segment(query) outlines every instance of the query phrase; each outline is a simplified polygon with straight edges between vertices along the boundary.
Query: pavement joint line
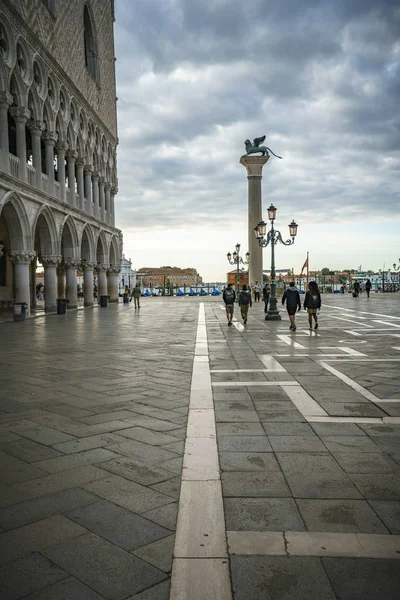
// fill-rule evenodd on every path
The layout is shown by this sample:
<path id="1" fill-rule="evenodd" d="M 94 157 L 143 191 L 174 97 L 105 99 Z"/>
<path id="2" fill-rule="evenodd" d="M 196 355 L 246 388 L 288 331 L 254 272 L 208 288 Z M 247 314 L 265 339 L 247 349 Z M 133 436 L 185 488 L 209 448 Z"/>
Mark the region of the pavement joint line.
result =
<path id="1" fill-rule="evenodd" d="M 355 323 L 358 325 L 360 325 L 361 324 L 357 321 L 356 321 L 342 317 L 339 316 L 329 315 L 329 318 L 346 321 L 351 323 Z M 363 327 L 372 328 L 373 330 L 374 326 L 373 325 L 363 324 Z"/>
<path id="2" fill-rule="evenodd" d="M 394 419 L 397 417 L 343 417 L 329 416 L 325 417 L 321 416 L 311 416 L 306 418 L 307 422 L 334 423 L 354 423 L 373 424 L 392 423 L 396 423 L 396 421 L 386 421 L 383 419 Z"/>
<path id="3" fill-rule="evenodd" d="M 297 343 L 293 338 L 288 335 L 277 335 L 277 336 L 281 341 L 290 346 L 297 349 L 303 349 L 307 350 L 307 348 L 301 344 Z"/>
<path id="4" fill-rule="evenodd" d="M 306 419 L 310 416 L 321 416 L 325 417 L 329 416 L 327 412 L 310 396 L 302 386 L 295 387 L 291 387 L 283 385 L 282 388 L 286 394 L 299 411 Z"/>
<path id="5" fill-rule="evenodd" d="M 387 315 L 378 313 L 374 313 L 369 311 L 361 311 L 353 309 L 346 308 L 328 304 L 325 306 L 329 306 L 329 308 L 334 309 L 350 312 L 356 312 L 358 313 L 371 315 L 383 317 L 393 319 L 400 320 L 400 317 L 395 316 L 391 315 Z"/>
<path id="6" fill-rule="evenodd" d="M 373 322 L 386 325 L 387 326 L 398 328 L 400 328 L 400 325 L 398 324 L 392 323 L 388 323 L 381 320 L 377 320 L 373 319 Z"/>
<path id="7" fill-rule="evenodd" d="M 287 373 L 287 370 L 271 355 L 257 355 L 260 360 L 265 366 L 269 372 L 282 372 Z"/>
<path id="8" fill-rule="evenodd" d="M 377 396 L 367 390 L 362 386 L 346 375 L 345 375 L 330 365 L 326 364 L 323 360 L 316 362 L 324 368 L 337 377 L 346 384 L 357 392 L 364 396 L 365 398 L 374 403 L 379 399 Z"/>
<path id="9" fill-rule="evenodd" d="M 171 582 L 170 600 L 202 600 L 213 597 L 223 600 L 232 600 L 232 594 L 229 573 L 224 511 L 216 437 L 215 414 L 212 392 L 204 302 L 199 304 L 198 323 L 190 395 L 188 422 L 182 473 L 182 482 L 179 503 Z M 201 353 L 197 353 L 197 346 L 201 346 Z"/>
<path id="10" fill-rule="evenodd" d="M 297 381 L 249 381 L 245 382 L 229 381 L 224 382 L 212 382 L 212 387 L 241 387 L 264 386 L 301 386 Z"/>
<path id="11" fill-rule="evenodd" d="M 234 531 L 227 531 L 229 553 L 234 555 L 261 556 L 322 556 L 356 558 L 395 559 L 400 560 L 400 535 L 359 533 L 309 532 L 290 531 L 280 532 Z"/>

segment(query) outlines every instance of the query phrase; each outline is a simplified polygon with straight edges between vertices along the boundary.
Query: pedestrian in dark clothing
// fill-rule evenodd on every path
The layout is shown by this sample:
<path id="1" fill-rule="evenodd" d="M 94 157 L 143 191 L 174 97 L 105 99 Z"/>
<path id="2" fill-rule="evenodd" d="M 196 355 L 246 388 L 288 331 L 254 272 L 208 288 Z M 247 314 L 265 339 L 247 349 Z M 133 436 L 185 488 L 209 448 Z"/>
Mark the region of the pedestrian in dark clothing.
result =
<path id="1" fill-rule="evenodd" d="M 366 294 L 367 292 L 367 298 L 371 297 L 370 296 L 370 293 L 372 285 L 370 280 L 368 278 L 365 285 Z"/>
<path id="2" fill-rule="evenodd" d="M 296 330 L 295 318 L 296 308 L 299 312 L 301 309 L 301 305 L 299 291 L 295 287 L 294 282 L 290 282 L 289 287 L 285 291 L 282 298 L 282 304 L 284 305 L 286 301 L 286 306 L 290 321 L 290 325 L 289 329 L 292 331 Z"/>
<path id="3" fill-rule="evenodd" d="M 248 312 L 249 306 L 252 307 L 251 291 L 247 289 L 246 283 L 242 285 L 242 290 L 239 294 L 239 298 L 238 300 L 240 309 L 244 324 L 248 323 L 247 322 Z"/>
<path id="4" fill-rule="evenodd" d="M 270 290 L 267 284 L 266 284 L 263 289 L 264 310 L 265 315 L 268 311 L 268 306 L 270 295 Z"/>
<path id="5" fill-rule="evenodd" d="M 356 282 L 355 280 L 354 287 L 353 297 L 358 297 L 360 292 L 360 284 L 357 280 Z"/>
<path id="6" fill-rule="evenodd" d="M 318 329 L 318 322 L 317 313 L 321 306 L 321 298 L 317 283 L 314 281 L 309 282 L 309 289 L 306 293 L 304 304 L 304 308 L 308 311 L 309 326 L 312 330 L 312 321 L 314 317 L 315 325 L 314 329 Z"/>
<path id="7" fill-rule="evenodd" d="M 223 299 L 225 303 L 226 313 L 228 322 L 228 326 L 232 325 L 233 314 L 234 310 L 234 304 L 236 297 L 236 295 L 231 283 L 229 282 L 227 287 L 223 293 Z"/>

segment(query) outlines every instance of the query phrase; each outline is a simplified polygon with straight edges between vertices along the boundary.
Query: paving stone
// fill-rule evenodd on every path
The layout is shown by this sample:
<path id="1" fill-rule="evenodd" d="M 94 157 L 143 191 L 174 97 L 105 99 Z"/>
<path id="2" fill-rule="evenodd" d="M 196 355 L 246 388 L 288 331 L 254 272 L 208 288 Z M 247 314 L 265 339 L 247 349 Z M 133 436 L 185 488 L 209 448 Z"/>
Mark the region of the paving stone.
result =
<path id="1" fill-rule="evenodd" d="M 109 600 L 122 600 L 128 596 L 139 592 L 165 579 L 166 575 L 161 571 L 93 534 L 87 534 L 69 542 L 55 545 L 43 552 L 48 558 L 85 584 Z"/>
<path id="2" fill-rule="evenodd" d="M 365 436 L 323 436 L 322 440 L 327 448 L 332 452 L 344 452 L 348 451 L 375 453 L 380 451 L 379 446 L 374 443 L 369 437 Z"/>
<path id="3" fill-rule="evenodd" d="M 263 472 L 228 472 L 222 473 L 222 485 L 224 497 L 291 497 L 292 495 L 281 472 L 275 471 L 265 473 Z"/>
<path id="4" fill-rule="evenodd" d="M 134 458 L 134 459 L 152 464 L 158 464 L 167 460 L 176 458 L 176 454 L 167 451 L 157 447 L 153 446 L 134 440 L 125 440 L 127 441 L 109 445 L 108 449 L 112 451 Z"/>
<path id="5" fill-rule="evenodd" d="M 269 439 L 274 452 L 327 452 L 327 449 L 317 436 L 306 435 L 306 436 L 295 435 L 291 436 L 287 435 L 279 436 L 274 436 L 270 435 Z"/>
<path id="6" fill-rule="evenodd" d="M 79 421 L 88 425 L 93 425 L 101 423 L 104 423 L 117 420 L 124 420 L 132 417 L 132 413 L 128 410 L 115 410 L 117 411 L 100 413 L 95 415 L 91 414 L 90 416 L 80 418 Z"/>
<path id="7" fill-rule="evenodd" d="M 139 514 L 164 505 L 171 503 L 171 498 L 166 495 L 116 475 L 112 475 L 98 481 L 93 481 L 83 485 L 84 489 L 127 509 Z"/>
<path id="8" fill-rule="evenodd" d="M 388 435 L 379 435 L 371 437 L 371 440 L 376 443 L 377 446 L 382 450 L 390 454 L 400 454 L 400 436 Z"/>
<path id="9" fill-rule="evenodd" d="M 14 489 L 23 493 L 29 498 L 32 498 L 49 494 L 69 488 L 76 487 L 88 482 L 103 478 L 107 476 L 107 472 L 93 466 L 84 466 L 75 469 L 71 469 L 67 471 L 50 475 L 43 476 L 34 480 L 14 485 Z"/>
<path id="10" fill-rule="evenodd" d="M 321 559 L 325 569 L 338 598 L 342 600 L 374 600 L 381 599 L 394 600 L 398 598 L 398 594 L 400 587 L 400 572 L 398 561 L 394 560 L 350 558 L 336 558 L 326 557 Z"/>
<path id="11" fill-rule="evenodd" d="M 174 502 L 149 511 L 142 513 L 142 516 L 172 531 L 176 529 L 177 518 L 178 508 L 178 503 Z"/>
<path id="12" fill-rule="evenodd" d="M 185 440 L 186 438 L 186 436 L 187 428 L 185 427 L 177 429 L 176 429 L 172 431 L 169 431 L 170 435 L 180 440 Z"/>
<path id="13" fill-rule="evenodd" d="M 128 600 L 169 600 L 170 596 L 170 582 L 171 581 L 167 580 L 138 594 L 127 599 Z"/>
<path id="14" fill-rule="evenodd" d="M 12 424 L 9 429 L 14 433 L 18 434 L 25 438 L 27 438 L 42 444 L 50 446 L 59 443 L 73 440 L 73 436 L 39 424 L 30 423 L 30 425 L 18 425 Z"/>
<path id="15" fill-rule="evenodd" d="M 297 499 L 297 505 L 304 520 L 308 531 L 319 532 L 362 533 L 387 533 L 389 532 L 365 500 L 347 500 L 325 499 Z"/>
<path id="16" fill-rule="evenodd" d="M 122 436 L 142 442 L 148 444 L 156 446 L 160 446 L 166 444 L 176 441 L 174 437 L 165 433 L 157 432 L 140 427 L 135 427 L 119 432 Z"/>
<path id="17" fill-rule="evenodd" d="M 304 531 L 305 527 L 297 508 L 295 501 L 291 498 L 224 498 L 225 516 L 227 530 L 238 531 Z"/>
<path id="18" fill-rule="evenodd" d="M 400 424 L 393 424 L 377 423 L 375 424 L 359 424 L 359 426 L 365 433 L 373 438 L 377 436 L 400 436 Z"/>
<path id="19" fill-rule="evenodd" d="M 165 468 L 173 473 L 180 475 L 182 471 L 183 463 L 183 457 L 178 457 L 180 458 L 176 458 L 162 462 L 161 465 L 164 469 Z"/>
<path id="20" fill-rule="evenodd" d="M 400 478 L 392 474 L 375 474 L 353 474 L 350 476 L 357 487 L 362 493 L 365 498 L 381 500 L 400 500 Z"/>
<path id="21" fill-rule="evenodd" d="M 400 477 L 400 466 L 383 453 L 351 452 L 333 452 L 334 456 L 342 468 L 347 473 L 397 473 L 397 476 Z"/>
<path id="22" fill-rule="evenodd" d="M 181 482 L 181 477 L 173 477 L 173 478 L 154 485 L 149 486 L 153 489 L 169 496 L 179 501 Z"/>
<path id="23" fill-rule="evenodd" d="M 125 478 L 136 482 L 142 485 L 147 486 L 171 479 L 173 476 L 170 471 L 162 469 L 153 465 L 149 465 L 144 462 L 134 460 L 128 457 L 117 455 L 118 458 L 102 463 L 99 466 L 103 469 L 121 476 Z"/>
<path id="24" fill-rule="evenodd" d="M 220 460 L 220 465 L 221 471 L 243 471 L 247 472 L 254 471 L 280 471 L 280 468 L 273 454 L 264 453 L 240 452 L 220 452 L 219 456 Z"/>
<path id="25" fill-rule="evenodd" d="M 161 446 L 161 448 L 166 450 L 171 451 L 179 455 L 183 455 L 185 446 L 185 442 L 184 440 L 180 440 Z"/>
<path id="26" fill-rule="evenodd" d="M 169 531 L 144 518 L 114 504 L 106 501 L 102 501 L 87 506 L 70 511 L 65 515 L 73 521 L 122 548 L 129 551 L 134 550 L 171 534 Z"/>
<path id="27" fill-rule="evenodd" d="M 235 410 L 233 411 L 244 410 L 253 410 L 254 406 L 251 399 L 239 400 L 226 399 L 222 400 L 215 400 L 214 404 L 216 410 L 220 411 Z"/>
<path id="28" fill-rule="evenodd" d="M 39 478 L 46 475 L 46 472 L 36 467 L 7 454 L 0 452 L 0 477 L 3 484 L 10 485 L 31 480 L 35 478 Z"/>
<path id="29" fill-rule="evenodd" d="M 172 564 L 175 536 L 170 534 L 169 536 L 135 550 L 132 554 L 151 564 L 166 573 L 170 573 L 172 568 Z"/>
<path id="30" fill-rule="evenodd" d="M 52 448 L 37 443 L 27 439 L 19 438 L 19 439 L 5 443 L 0 444 L 0 450 L 14 457 L 29 463 L 31 463 L 43 460 L 54 458 L 61 456 L 61 453 Z"/>
<path id="31" fill-rule="evenodd" d="M 87 531 L 78 525 L 73 523 L 65 517 L 61 515 L 57 515 L 47 519 L 12 530 L 5 532 L 0 535 L 0 562 L 2 563 L 17 559 L 30 552 L 42 550 L 50 545 L 82 535 Z"/>
<path id="32" fill-rule="evenodd" d="M 4 485 L 0 482 L 0 508 L 5 507 L 24 500 L 28 497 L 25 494 L 17 490 L 12 487 Z"/>
<path id="33" fill-rule="evenodd" d="M 319 559 L 314 557 L 289 557 L 279 556 L 269 557 L 231 556 L 231 574 L 235 600 L 335 600 L 336 598 L 326 574 Z"/>
<path id="34" fill-rule="evenodd" d="M 57 473 L 63 471 L 63 472 L 71 469 L 86 465 L 97 463 L 102 463 L 102 461 L 109 461 L 115 457 L 119 457 L 119 455 L 103 448 L 98 448 L 90 450 L 59 457 L 57 458 L 45 460 L 34 464 L 38 467 L 49 473 Z"/>
<path id="35" fill-rule="evenodd" d="M 265 432 L 263 428 L 260 423 L 217 423 L 216 428 L 218 436 L 241 436 L 239 435 L 248 436 L 264 436 Z"/>
<path id="36" fill-rule="evenodd" d="M 312 428 L 308 423 L 298 422 L 289 422 L 285 423 L 275 422 L 263 422 L 263 426 L 265 433 L 269 436 L 314 436 L 315 434 Z"/>
<path id="37" fill-rule="evenodd" d="M 319 403 L 326 412 L 331 416 L 375 417 L 382 417 L 387 415 L 381 409 L 370 403 L 355 403 L 349 402 L 347 403 L 318 400 Z"/>
<path id="38" fill-rule="evenodd" d="M 119 442 L 124 442 L 126 439 L 119 435 L 110 433 L 103 434 L 81 439 L 75 439 L 72 441 L 56 444 L 52 447 L 65 454 L 70 454 L 84 451 L 96 448 L 108 446 L 111 444 Z"/>
<path id="39" fill-rule="evenodd" d="M 392 534 L 400 534 L 400 501 L 369 500 L 369 503 Z"/>
<path id="40" fill-rule="evenodd" d="M 45 588 L 28 595 L 29 596 L 24 596 L 24 600 L 103 600 L 103 597 L 98 594 L 74 578 L 68 576 L 67 578 L 53 584 Z"/>
<path id="41" fill-rule="evenodd" d="M 351 423 L 311 423 L 312 429 L 320 436 L 360 436 L 365 435 L 365 431 L 362 430 L 362 425 Z"/>
<path id="42" fill-rule="evenodd" d="M 305 419 L 300 412 L 294 410 L 280 411 L 276 411 L 272 412 L 263 410 L 259 410 L 258 413 L 263 426 L 267 423 L 274 422 L 278 422 L 282 423 L 289 422 L 305 422 Z"/>
<path id="43" fill-rule="evenodd" d="M 60 568 L 39 553 L 32 553 L 26 557 L 0 565 L 0 596 L 2 600 L 17 600 L 36 590 L 39 590 L 55 582 L 66 578 L 67 574 Z"/>
<path id="44" fill-rule="evenodd" d="M 215 412 L 216 420 L 217 423 L 222 422 L 259 422 L 259 418 L 256 411 L 248 410 L 218 410 L 218 408 Z"/>
<path id="45" fill-rule="evenodd" d="M 271 452 L 272 450 L 271 446 L 266 436 L 218 436 L 218 446 L 220 451 L 228 452 L 228 451 L 251 452 Z"/>
<path id="46" fill-rule="evenodd" d="M 71 488 L 52 494 L 21 502 L 5 508 L 0 509 L 0 525 L 4 530 L 12 529 L 62 513 L 72 509 L 87 505 L 99 501 L 96 496 L 78 488 Z"/>

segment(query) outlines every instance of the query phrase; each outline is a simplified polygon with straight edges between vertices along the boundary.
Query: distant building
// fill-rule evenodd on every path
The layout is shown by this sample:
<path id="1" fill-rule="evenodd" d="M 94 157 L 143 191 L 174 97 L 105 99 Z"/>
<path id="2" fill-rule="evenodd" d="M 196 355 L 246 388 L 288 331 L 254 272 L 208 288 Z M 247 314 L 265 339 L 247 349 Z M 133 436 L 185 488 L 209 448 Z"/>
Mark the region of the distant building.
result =
<path id="1" fill-rule="evenodd" d="M 140 268 L 137 272 L 137 277 L 142 287 L 173 287 L 177 286 L 182 287 L 186 286 L 187 287 L 195 286 L 203 283 L 203 280 L 195 268 L 182 268 L 165 266 L 160 268 L 148 267 Z"/>
<path id="2" fill-rule="evenodd" d="M 132 269 L 132 263 L 131 259 L 127 259 L 123 253 L 121 261 L 121 271 L 119 275 L 118 284 L 119 293 L 122 293 L 126 285 L 131 289 L 136 286 L 137 279 L 136 275 L 136 271 Z"/>
<path id="3" fill-rule="evenodd" d="M 227 283 L 231 283 L 236 289 L 237 283 L 237 269 L 235 269 L 227 273 Z M 249 276 L 248 271 L 241 271 L 241 269 L 239 273 L 240 275 L 240 287 L 244 284 L 249 285 Z"/>

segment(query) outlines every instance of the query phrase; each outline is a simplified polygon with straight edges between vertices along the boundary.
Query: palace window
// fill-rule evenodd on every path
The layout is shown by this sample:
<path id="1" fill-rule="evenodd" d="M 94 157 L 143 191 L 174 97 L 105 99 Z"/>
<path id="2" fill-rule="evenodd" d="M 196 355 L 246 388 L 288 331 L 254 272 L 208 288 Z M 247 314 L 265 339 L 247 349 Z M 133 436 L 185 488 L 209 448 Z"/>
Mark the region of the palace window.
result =
<path id="1" fill-rule="evenodd" d="M 96 81 L 98 80 L 98 56 L 94 33 L 91 20 L 87 6 L 85 6 L 84 11 L 84 37 L 85 59 L 85 64 L 89 72 Z"/>

